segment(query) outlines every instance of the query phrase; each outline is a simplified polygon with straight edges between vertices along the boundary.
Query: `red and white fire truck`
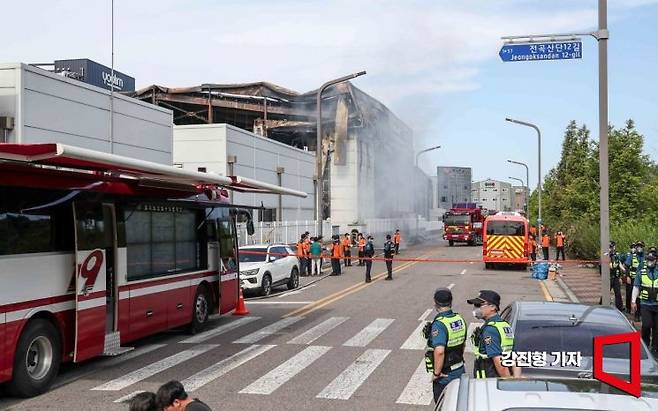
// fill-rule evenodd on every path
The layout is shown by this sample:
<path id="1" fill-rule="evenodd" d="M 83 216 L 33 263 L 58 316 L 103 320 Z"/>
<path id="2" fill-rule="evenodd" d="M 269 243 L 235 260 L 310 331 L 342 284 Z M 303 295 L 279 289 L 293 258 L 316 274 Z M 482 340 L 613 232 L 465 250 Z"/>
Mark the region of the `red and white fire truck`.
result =
<path id="1" fill-rule="evenodd" d="M 471 246 L 481 244 L 483 236 L 482 231 L 484 219 L 486 218 L 483 214 L 481 209 L 477 207 L 475 203 L 460 203 L 458 204 L 453 204 L 453 207 L 443 215 L 444 230 L 443 239 L 449 241 L 449 246 L 453 246 L 455 242 L 464 242 Z"/>
<path id="2" fill-rule="evenodd" d="M 245 178 L 195 172 L 135 159 L 57 144 L 0 144 L 0 355 L 0 382 L 7 382 L 11 393 L 22 396 L 32 396 L 47 390 L 58 372 L 61 362 L 78 362 L 101 355 L 115 355 L 130 350 L 126 343 L 169 329 L 187 326 L 193 331 L 201 330 L 212 313 L 224 314 L 235 310 L 239 292 L 239 264 L 236 222 L 241 216 L 250 218 L 248 210 L 231 205 L 226 189 L 291 195 L 305 197 L 305 193 Z"/>

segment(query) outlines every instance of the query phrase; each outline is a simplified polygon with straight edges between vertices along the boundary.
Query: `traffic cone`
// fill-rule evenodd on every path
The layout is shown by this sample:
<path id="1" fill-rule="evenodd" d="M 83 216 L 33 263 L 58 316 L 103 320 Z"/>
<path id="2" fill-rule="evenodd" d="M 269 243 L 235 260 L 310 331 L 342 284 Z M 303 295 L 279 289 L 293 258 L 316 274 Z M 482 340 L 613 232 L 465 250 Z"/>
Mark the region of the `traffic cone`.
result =
<path id="1" fill-rule="evenodd" d="M 239 316 L 251 314 L 250 313 L 246 307 L 243 295 L 243 291 L 241 287 L 240 286 L 239 292 L 239 296 L 237 305 L 236 309 L 233 314 L 234 315 L 241 315 Z"/>

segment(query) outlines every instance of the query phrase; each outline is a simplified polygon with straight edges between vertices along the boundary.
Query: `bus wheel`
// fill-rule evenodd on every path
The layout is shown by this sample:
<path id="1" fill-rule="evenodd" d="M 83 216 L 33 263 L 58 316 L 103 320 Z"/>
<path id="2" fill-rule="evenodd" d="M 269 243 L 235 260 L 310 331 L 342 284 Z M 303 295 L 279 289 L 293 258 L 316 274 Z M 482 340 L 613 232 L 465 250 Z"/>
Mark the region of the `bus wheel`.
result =
<path id="1" fill-rule="evenodd" d="M 12 380 L 9 385 L 9 390 L 13 395 L 23 397 L 32 397 L 47 391 L 58 373 L 61 360 L 61 343 L 58 331 L 50 321 L 43 319 L 32 319 L 26 326 L 19 339 L 15 354 Z"/>
<path id="2" fill-rule="evenodd" d="M 454 241 L 453 240 L 449 240 L 449 246 L 452 246 L 450 247 L 454 246 Z"/>
<path id="3" fill-rule="evenodd" d="M 192 334 L 196 334 L 204 329 L 207 323 L 211 308 L 211 299 L 206 286 L 201 284 L 197 289 L 193 302 L 192 322 L 190 326 L 190 331 Z"/>

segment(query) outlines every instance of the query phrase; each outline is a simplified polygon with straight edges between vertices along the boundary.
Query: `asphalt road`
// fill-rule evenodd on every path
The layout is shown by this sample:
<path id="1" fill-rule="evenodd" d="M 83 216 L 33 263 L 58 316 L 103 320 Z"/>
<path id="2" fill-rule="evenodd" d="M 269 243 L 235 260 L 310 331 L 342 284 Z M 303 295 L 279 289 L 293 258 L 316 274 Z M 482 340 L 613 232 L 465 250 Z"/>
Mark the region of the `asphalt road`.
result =
<path id="1" fill-rule="evenodd" d="M 477 322 L 465 300 L 485 288 L 497 290 L 502 296 L 502 306 L 516 299 L 543 300 L 539 284 L 524 271 L 486 270 L 480 260 L 481 247 L 449 246 L 444 241 L 404 250 L 399 257 L 474 259 L 475 263 L 395 262 L 394 281 L 383 281 L 385 269 L 383 261 L 373 265 L 374 282 L 364 284 L 364 267 L 349 267 L 341 277 L 327 277 L 300 290 L 279 293 L 268 299 L 251 300 L 246 304 L 252 315 L 244 317 L 231 316 L 214 319 L 206 332 L 192 337 L 176 330 L 140 341 L 132 352 L 122 357 L 94 360 L 87 363 L 63 367 L 53 390 L 39 397 L 26 400 L 10 398 L 0 399 L 0 409 L 127 410 L 127 404 L 122 401 L 140 390 L 155 391 L 163 383 L 173 379 L 182 381 L 191 394 L 217 409 L 300 410 L 309 409 L 338 410 L 371 409 L 426 409 L 432 401 L 430 380 L 422 365 L 424 344 L 419 331 L 423 320 L 432 318 L 432 293 L 436 287 L 451 287 L 454 297 L 454 309 L 463 315 L 473 328 Z M 473 357 L 467 346 L 467 371 L 471 373 Z"/>

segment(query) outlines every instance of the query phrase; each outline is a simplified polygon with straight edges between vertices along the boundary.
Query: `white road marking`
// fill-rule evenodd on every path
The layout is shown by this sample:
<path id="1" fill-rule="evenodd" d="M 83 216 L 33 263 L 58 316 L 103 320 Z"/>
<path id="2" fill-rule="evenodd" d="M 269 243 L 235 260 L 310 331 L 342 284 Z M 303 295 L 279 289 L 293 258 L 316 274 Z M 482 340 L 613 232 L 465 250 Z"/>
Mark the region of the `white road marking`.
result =
<path id="1" fill-rule="evenodd" d="M 339 399 L 348 400 L 353 394 L 389 354 L 392 350 L 380 349 L 368 349 L 354 362 L 339 375 L 316 396 L 318 398 Z"/>
<path id="2" fill-rule="evenodd" d="M 273 348 L 276 345 L 252 345 L 237 353 L 216 363 L 205 369 L 181 381 L 187 392 L 192 392 L 235 369 L 245 363 Z"/>
<path id="3" fill-rule="evenodd" d="M 257 304 L 264 305 L 292 305 L 297 304 L 304 305 L 316 302 L 314 301 L 251 301 L 250 300 L 249 305 Z"/>
<path id="4" fill-rule="evenodd" d="M 242 317 L 238 319 L 222 325 L 218 327 L 198 334 L 181 341 L 179 343 L 198 343 L 203 342 L 216 336 L 235 329 L 241 326 L 259 319 L 261 317 L 253 316 L 248 317 Z"/>
<path id="5" fill-rule="evenodd" d="M 426 371 L 424 359 L 422 360 L 396 402 L 400 404 L 425 405 L 425 406 L 430 405 L 433 399 L 433 392 L 432 387 L 431 374 Z"/>
<path id="6" fill-rule="evenodd" d="M 97 391 L 118 391 L 161 372 L 172 367 L 206 352 L 218 346 L 217 344 L 210 344 L 206 345 L 199 345 L 187 350 L 185 350 L 139 369 L 101 385 L 90 389 Z"/>
<path id="7" fill-rule="evenodd" d="M 447 288 L 450 290 L 456 285 L 454 283 L 450 283 L 452 284 L 449 284 Z"/>
<path id="8" fill-rule="evenodd" d="M 399 349 L 410 350 L 422 350 L 426 347 L 427 341 L 423 338 L 421 329 L 422 330 L 425 325 L 424 320 L 422 323 L 421 321 L 413 332 L 402 345 Z"/>
<path id="9" fill-rule="evenodd" d="M 239 339 L 234 341 L 234 343 L 240 343 L 251 344 L 255 343 L 268 336 L 274 334 L 284 328 L 302 319 L 304 317 L 287 317 L 289 318 L 284 318 L 261 329 L 257 331 L 247 335 Z"/>
<path id="10" fill-rule="evenodd" d="M 389 326 L 395 319 L 376 319 L 358 333 L 343 344 L 343 346 L 364 347 L 370 343 L 373 340 Z"/>
<path id="11" fill-rule="evenodd" d="M 418 319 L 418 321 L 425 321 L 427 317 L 433 310 L 434 309 L 430 308 L 426 310 L 425 311 Z"/>
<path id="12" fill-rule="evenodd" d="M 471 339 L 472 334 L 475 328 L 480 326 L 484 323 L 480 322 L 476 322 L 472 323 L 469 323 L 467 331 L 467 337 L 465 351 L 466 352 L 474 353 L 474 348 Z"/>
<path id="13" fill-rule="evenodd" d="M 139 390 L 119 398 L 113 401 L 113 403 L 122 403 L 127 402 L 137 395 L 146 391 L 143 390 Z"/>
<path id="14" fill-rule="evenodd" d="M 312 284 L 305 287 L 294 290 L 293 290 L 286 292 L 285 292 L 275 298 L 283 298 L 287 296 L 294 295 L 301 293 L 307 289 L 315 287 L 318 284 Z"/>
<path id="15" fill-rule="evenodd" d="M 467 269 L 463 269 L 460 273 L 460 275 L 464 275 L 467 271 Z"/>
<path id="16" fill-rule="evenodd" d="M 272 393 L 282 385 L 287 382 L 331 349 L 331 347 L 323 346 L 309 346 L 248 386 L 240 391 L 240 393 L 268 395 Z"/>
<path id="17" fill-rule="evenodd" d="M 348 320 L 348 317 L 331 317 L 298 336 L 288 341 L 288 344 L 310 344 L 327 333 L 335 328 L 339 325 Z"/>

